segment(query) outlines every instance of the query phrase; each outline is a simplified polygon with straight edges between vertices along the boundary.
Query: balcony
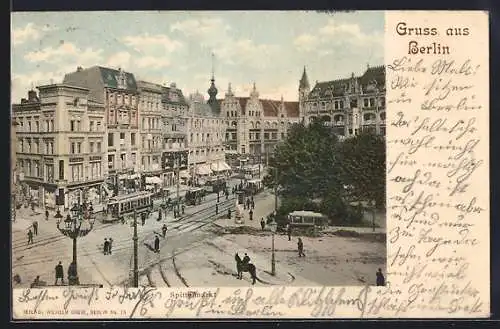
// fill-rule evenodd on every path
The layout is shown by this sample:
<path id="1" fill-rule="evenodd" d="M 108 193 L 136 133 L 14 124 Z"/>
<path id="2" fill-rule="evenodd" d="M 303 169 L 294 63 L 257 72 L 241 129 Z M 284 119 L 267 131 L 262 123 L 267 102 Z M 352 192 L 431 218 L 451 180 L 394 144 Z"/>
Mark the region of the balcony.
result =
<path id="1" fill-rule="evenodd" d="M 336 126 L 345 126 L 345 122 L 343 121 L 337 121 L 333 124 Z"/>

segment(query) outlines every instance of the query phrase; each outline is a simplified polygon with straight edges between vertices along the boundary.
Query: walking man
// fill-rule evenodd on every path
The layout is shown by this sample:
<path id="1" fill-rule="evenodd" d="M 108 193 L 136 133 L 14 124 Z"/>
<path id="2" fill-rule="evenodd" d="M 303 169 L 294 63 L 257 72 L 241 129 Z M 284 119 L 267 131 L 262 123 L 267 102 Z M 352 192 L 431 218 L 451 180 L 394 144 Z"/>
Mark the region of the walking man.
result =
<path id="1" fill-rule="evenodd" d="M 251 204 L 251 208 L 254 209 L 255 209 L 255 203 L 253 199 L 253 198 L 252 196 Z"/>
<path id="2" fill-rule="evenodd" d="M 103 254 L 106 255 L 108 254 L 109 246 L 109 242 L 107 238 L 105 238 L 103 248 Z"/>
<path id="3" fill-rule="evenodd" d="M 143 213 L 141 215 L 142 226 L 144 226 L 146 221 L 146 215 L 147 214 Z"/>
<path id="4" fill-rule="evenodd" d="M 262 230 L 266 229 L 265 228 L 265 222 L 263 217 L 260 222 Z"/>
<path id="5" fill-rule="evenodd" d="M 113 239 L 111 238 L 109 238 L 108 253 L 108 254 L 112 254 L 112 245 Z"/>
<path id="6" fill-rule="evenodd" d="M 64 274 L 63 267 L 60 261 L 59 262 L 57 266 L 56 264 L 55 271 L 55 284 L 56 286 L 59 280 L 60 279 L 61 279 L 61 283 L 64 284 Z"/>
<path id="7" fill-rule="evenodd" d="M 182 204 L 182 215 L 186 214 L 185 213 L 185 206 L 186 205 Z"/>
<path id="8" fill-rule="evenodd" d="M 287 229 L 288 241 L 291 241 L 291 237 L 292 229 L 290 224 L 287 224 Z"/>
<path id="9" fill-rule="evenodd" d="M 157 235 L 155 238 L 154 245 L 154 249 L 155 253 L 159 253 L 160 249 L 159 248 L 160 240 L 159 242 L 159 238 Z"/>
<path id="10" fill-rule="evenodd" d="M 29 229 L 28 234 L 28 245 L 31 244 L 33 244 L 33 231 L 32 233 L 31 229 Z"/>
<path id="11" fill-rule="evenodd" d="M 166 236 L 167 228 L 166 224 L 163 224 L 162 229 L 162 233 L 164 238 Z"/>
<path id="12" fill-rule="evenodd" d="M 158 216 L 157 221 L 161 221 L 162 219 L 162 212 L 161 207 L 158 212 Z"/>
<path id="13" fill-rule="evenodd" d="M 47 210 L 46 209 L 45 214 L 46 219 L 48 222 L 49 216 L 49 211 Z"/>
<path id="14" fill-rule="evenodd" d="M 385 278 L 382 272 L 381 268 L 380 267 L 376 273 L 376 285 L 379 286 L 385 286 Z"/>
<path id="15" fill-rule="evenodd" d="M 254 210 L 250 209 L 249 214 L 249 218 L 252 222 L 253 218 L 253 211 Z"/>
<path id="16" fill-rule="evenodd" d="M 298 238 L 298 244 L 297 242 L 298 248 L 299 257 L 305 257 L 305 255 L 303 251 L 304 250 L 303 247 L 304 249 L 303 243 L 301 239 L 302 238 Z"/>
<path id="17" fill-rule="evenodd" d="M 231 219 L 231 209 L 228 209 L 228 219 Z"/>
<path id="18" fill-rule="evenodd" d="M 218 213 L 219 207 L 218 206 L 218 202 L 215 206 L 215 210 L 216 216 Z"/>
<path id="19" fill-rule="evenodd" d="M 33 227 L 33 232 L 35 236 L 38 235 L 38 222 L 35 220 L 32 225 Z"/>

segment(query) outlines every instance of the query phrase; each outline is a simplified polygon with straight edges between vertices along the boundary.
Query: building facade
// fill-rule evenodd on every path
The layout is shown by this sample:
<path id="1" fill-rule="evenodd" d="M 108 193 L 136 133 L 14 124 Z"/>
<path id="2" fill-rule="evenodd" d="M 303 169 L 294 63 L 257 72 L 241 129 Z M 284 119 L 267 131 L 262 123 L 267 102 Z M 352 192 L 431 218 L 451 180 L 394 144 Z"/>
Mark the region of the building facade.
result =
<path id="1" fill-rule="evenodd" d="M 76 71 L 65 75 L 63 83 L 89 89 L 89 101 L 104 104 L 107 133 L 105 149 L 107 153 L 107 165 L 104 173 L 109 179 L 105 189 L 107 195 L 119 193 L 126 190 L 132 183 L 138 185 L 141 177 L 138 173 L 140 169 L 139 138 L 140 133 L 139 124 L 139 92 L 134 74 L 120 70 L 96 66 L 85 69 L 78 67 Z M 115 191 L 109 191 L 112 187 Z"/>
<path id="2" fill-rule="evenodd" d="M 46 208 L 53 209 L 59 206 L 70 207 L 73 203 L 85 201 L 99 202 L 102 196 L 102 185 L 105 175 L 105 110 L 103 104 L 96 103 L 89 100 L 89 89 L 63 84 L 53 84 L 38 87 L 39 97 L 35 91 L 30 91 L 27 100 L 23 99 L 20 104 L 13 104 L 14 119 L 19 123 L 17 134 L 17 163 L 23 187 L 24 197 Z"/>
<path id="3" fill-rule="evenodd" d="M 168 87 L 163 85 L 162 90 L 162 138 L 163 144 L 162 163 L 162 167 L 164 174 L 163 178 L 166 186 L 169 187 L 176 185 L 178 181 L 177 172 L 179 172 L 179 184 L 181 181 L 181 176 L 187 179 L 188 159 L 189 153 L 187 145 L 187 121 L 186 117 L 189 110 L 189 105 L 185 98 L 181 89 L 179 89 L 175 83 L 171 83 Z"/>
<path id="4" fill-rule="evenodd" d="M 140 147 L 140 162 L 139 169 L 141 173 L 152 176 L 162 175 L 161 160 L 163 144 L 162 127 L 162 86 L 157 84 L 143 81 L 137 81 L 139 96 L 139 113 L 140 123 L 139 127 L 140 131 L 138 142 Z"/>
<path id="5" fill-rule="evenodd" d="M 258 91 L 254 82 L 253 88 L 248 97 L 235 97 L 230 84 L 224 98 L 221 102 L 221 113 L 224 119 L 226 127 L 225 134 L 226 150 L 241 154 L 246 154 L 254 156 L 259 156 L 271 153 L 278 142 L 285 139 L 288 131 L 292 124 L 299 122 L 299 106 L 298 102 L 292 102 L 281 100 L 260 99 Z"/>
<path id="6" fill-rule="evenodd" d="M 305 67 L 299 85 L 299 93 L 300 115 L 302 121 L 309 123 L 318 118 L 332 127 L 338 135 L 347 137 L 356 135 L 361 131 L 369 130 L 385 136 L 386 125 L 385 82 L 385 66 L 372 67 L 368 66 L 365 72 L 359 76 L 352 74 L 350 78 L 321 82 L 317 82 L 311 91 Z"/>

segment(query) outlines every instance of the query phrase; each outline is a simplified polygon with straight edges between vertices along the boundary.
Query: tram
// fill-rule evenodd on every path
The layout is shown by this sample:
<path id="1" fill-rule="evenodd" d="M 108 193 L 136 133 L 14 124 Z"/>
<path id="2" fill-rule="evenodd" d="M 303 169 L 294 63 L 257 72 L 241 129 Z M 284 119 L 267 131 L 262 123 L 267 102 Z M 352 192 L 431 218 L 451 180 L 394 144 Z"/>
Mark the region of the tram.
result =
<path id="1" fill-rule="evenodd" d="M 189 190 L 188 190 L 185 195 L 186 204 L 189 205 L 194 205 L 201 204 L 201 200 L 204 195 L 205 197 L 206 191 L 202 188 L 193 188 Z"/>
<path id="2" fill-rule="evenodd" d="M 120 220 L 123 220 L 126 216 L 133 215 L 135 211 L 137 215 L 144 213 L 148 214 L 152 212 L 153 208 L 153 200 L 151 192 L 143 191 L 132 193 L 131 194 L 121 195 L 110 198 L 105 208 L 105 210 L 103 222 L 112 222 Z"/>

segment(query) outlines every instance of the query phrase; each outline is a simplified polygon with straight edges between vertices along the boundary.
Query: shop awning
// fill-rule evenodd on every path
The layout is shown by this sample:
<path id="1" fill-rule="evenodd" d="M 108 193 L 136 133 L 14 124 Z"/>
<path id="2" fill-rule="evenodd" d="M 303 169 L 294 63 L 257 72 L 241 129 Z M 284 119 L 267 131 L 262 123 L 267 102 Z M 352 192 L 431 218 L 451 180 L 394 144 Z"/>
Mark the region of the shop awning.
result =
<path id="1" fill-rule="evenodd" d="M 196 173 L 199 175 L 209 175 L 213 172 L 212 171 L 208 165 L 202 164 L 204 165 L 198 165 L 196 169 Z"/>
<path id="2" fill-rule="evenodd" d="M 210 167 L 211 170 L 215 172 L 219 172 L 224 171 L 231 170 L 231 168 L 228 164 L 223 161 L 217 161 L 219 162 L 212 163 Z"/>
<path id="3" fill-rule="evenodd" d="M 152 176 L 154 177 L 146 177 L 145 182 L 146 180 L 146 184 L 162 184 L 162 180 L 158 177 L 156 176 Z"/>
<path id="4" fill-rule="evenodd" d="M 179 176 L 182 178 L 190 178 L 190 175 L 188 171 L 186 170 L 183 170 L 179 171 Z"/>
<path id="5" fill-rule="evenodd" d="M 123 174 L 118 176 L 119 180 L 129 179 L 130 180 L 136 179 L 140 178 L 140 174 L 138 173 L 134 174 Z"/>

